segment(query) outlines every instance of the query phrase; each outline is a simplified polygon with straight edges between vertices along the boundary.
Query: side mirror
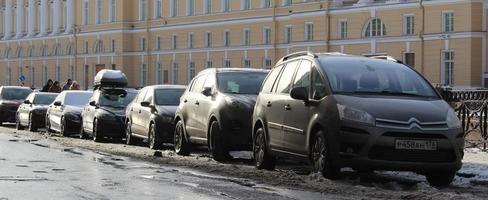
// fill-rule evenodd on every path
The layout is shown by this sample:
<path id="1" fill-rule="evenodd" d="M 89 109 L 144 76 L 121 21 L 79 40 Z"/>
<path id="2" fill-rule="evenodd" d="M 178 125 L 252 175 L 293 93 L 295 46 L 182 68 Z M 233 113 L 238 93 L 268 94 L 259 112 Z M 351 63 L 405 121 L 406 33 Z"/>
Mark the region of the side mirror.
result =
<path id="1" fill-rule="evenodd" d="M 302 100 L 306 102 L 310 101 L 309 100 L 308 90 L 304 87 L 296 87 L 291 90 L 290 95 L 293 99 Z"/>
<path id="2" fill-rule="evenodd" d="M 27 104 L 33 104 L 28 100 L 24 100 L 24 102 L 22 103 Z"/>
<path id="3" fill-rule="evenodd" d="M 144 101 L 140 103 L 142 107 L 150 107 L 150 102 Z"/>
<path id="4" fill-rule="evenodd" d="M 92 106 L 96 107 L 97 105 L 95 101 L 91 101 L 90 100 L 89 105 Z"/>
<path id="5" fill-rule="evenodd" d="M 212 94 L 212 88 L 210 87 L 205 87 L 202 92 L 203 95 L 207 96 L 211 96 Z"/>
<path id="6" fill-rule="evenodd" d="M 57 102 L 54 102 L 54 106 L 61 106 L 63 104 L 59 101 L 55 101 Z"/>

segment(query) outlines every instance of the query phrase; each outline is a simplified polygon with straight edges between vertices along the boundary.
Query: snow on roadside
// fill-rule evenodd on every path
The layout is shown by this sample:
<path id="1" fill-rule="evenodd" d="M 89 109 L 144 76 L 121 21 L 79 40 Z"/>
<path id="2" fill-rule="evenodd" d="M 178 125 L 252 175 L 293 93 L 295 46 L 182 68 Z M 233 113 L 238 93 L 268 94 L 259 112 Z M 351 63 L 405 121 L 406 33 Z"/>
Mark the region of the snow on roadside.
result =
<path id="1" fill-rule="evenodd" d="M 463 161 L 463 166 L 461 170 L 459 170 L 453 184 L 462 187 L 469 187 L 475 185 L 481 185 L 488 186 L 488 152 L 481 150 L 477 148 L 468 148 L 470 149 L 465 149 L 465 153 Z"/>

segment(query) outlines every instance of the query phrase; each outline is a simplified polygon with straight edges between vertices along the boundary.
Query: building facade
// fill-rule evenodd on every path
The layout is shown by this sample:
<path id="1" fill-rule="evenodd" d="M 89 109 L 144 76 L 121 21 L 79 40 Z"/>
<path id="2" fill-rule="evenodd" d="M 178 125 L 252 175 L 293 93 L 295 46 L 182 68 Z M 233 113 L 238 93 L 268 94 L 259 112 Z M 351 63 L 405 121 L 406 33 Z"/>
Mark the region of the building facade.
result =
<path id="1" fill-rule="evenodd" d="M 306 50 L 317 52 L 339 52 L 358 55 L 390 55 L 408 64 L 426 76 L 431 82 L 466 87 L 476 87 L 488 85 L 486 59 L 486 25 L 488 1 L 483 0 L 307 0 L 1 0 L 0 23 L 0 85 L 18 85 L 21 74 L 26 78 L 25 84 L 40 87 L 49 79 L 63 81 L 69 78 L 76 80 L 85 88 L 90 87 L 96 72 L 105 68 L 122 70 L 127 74 L 131 86 L 141 86 L 155 84 L 185 84 L 199 71 L 208 67 L 237 67 L 270 68 L 281 57 L 288 53 Z"/>

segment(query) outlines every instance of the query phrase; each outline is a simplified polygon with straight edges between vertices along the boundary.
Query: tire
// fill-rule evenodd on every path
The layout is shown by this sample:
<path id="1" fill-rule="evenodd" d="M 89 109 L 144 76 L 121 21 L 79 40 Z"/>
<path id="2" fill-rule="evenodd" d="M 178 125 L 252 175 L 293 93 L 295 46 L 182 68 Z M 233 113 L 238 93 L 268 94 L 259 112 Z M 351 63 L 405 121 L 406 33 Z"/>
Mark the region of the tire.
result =
<path id="1" fill-rule="evenodd" d="M 210 132 L 208 140 L 209 148 L 214 160 L 219 161 L 225 161 L 231 159 L 231 156 L 230 156 L 228 151 L 224 145 L 224 141 L 222 137 L 222 132 L 219 123 L 216 121 L 212 121 L 210 125 Z"/>
<path id="2" fill-rule="evenodd" d="M 93 136 L 93 141 L 98 142 L 103 142 L 104 140 L 103 135 L 101 135 L 98 127 L 98 119 L 95 119 L 93 123 L 93 133 L 92 138 Z"/>
<path id="3" fill-rule="evenodd" d="M 84 130 L 83 123 L 83 119 L 81 119 L 81 124 L 82 122 L 81 127 L 79 135 L 79 138 L 82 139 L 87 139 L 87 136 L 85 131 Z"/>
<path id="4" fill-rule="evenodd" d="M 253 141 L 253 154 L 254 164 L 257 169 L 275 170 L 276 161 L 276 157 L 274 156 L 269 155 L 264 129 L 261 126 L 256 132 Z"/>
<path id="5" fill-rule="evenodd" d="M 157 149 L 161 149 L 162 145 L 162 144 L 156 135 L 156 127 L 154 123 L 151 123 L 148 134 L 148 147 L 155 150 Z"/>
<path id="6" fill-rule="evenodd" d="M 20 120 L 18 114 L 16 116 L 16 120 L 15 127 L 16 125 L 16 130 L 23 130 L 23 128 L 20 122 Z"/>
<path id="7" fill-rule="evenodd" d="M 68 137 L 69 135 L 67 131 L 66 130 L 66 122 L 64 116 L 62 116 L 60 122 L 60 129 L 59 127 L 60 132 L 63 137 Z"/>
<path id="8" fill-rule="evenodd" d="M 191 145 L 186 139 L 186 133 L 185 128 L 182 121 L 180 121 L 182 120 L 178 121 L 175 127 L 174 138 L 174 146 L 175 152 L 179 155 L 186 156 L 190 154 L 191 150 Z"/>
<path id="9" fill-rule="evenodd" d="M 45 121 L 46 119 L 46 132 L 48 133 L 52 133 L 52 131 L 50 121 L 49 115 L 47 115 Z"/>
<path id="10" fill-rule="evenodd" d="M 322 131 L 318 131 L 314 136 L 313 142 L 311 148 L 311 162 L 314 173 L 321 172 L 324 177 L 330 179 L 337 179 L 339 175 L 340 171 L 339 167 L 334 166 L 332 158 L 332 152 L 329 147 L 330 146 L 325 137 L 324 133 Z"/>
<path id="11" fill-rule="evenodd" d="M 37 127 L 34 125 L 34 122 L 32 113 L 30 113 L 29 116 L 28 130 L 32 132 L 33 132 L 37 131 Z"/>
<path id="12" fill-rule="evenodd" d="M 430 172 L 425 175 L 427 180 L 431 186 L 438 187 L 446 187 L 450 185 L 454 178 L 456 174 L 456 172 L 450 171 L 433 171 L 435 172 Z"/>
<path id="13" fill-rule="evenodd" d="M 132 145 L 136 144 L 136 140 L 137 141 L 135 137 L 133 137 L 131 127 L 131 122 L 129 122 L 131 121 L 127 122 L 126 129 L 126 144 L 128 145 Z"/>

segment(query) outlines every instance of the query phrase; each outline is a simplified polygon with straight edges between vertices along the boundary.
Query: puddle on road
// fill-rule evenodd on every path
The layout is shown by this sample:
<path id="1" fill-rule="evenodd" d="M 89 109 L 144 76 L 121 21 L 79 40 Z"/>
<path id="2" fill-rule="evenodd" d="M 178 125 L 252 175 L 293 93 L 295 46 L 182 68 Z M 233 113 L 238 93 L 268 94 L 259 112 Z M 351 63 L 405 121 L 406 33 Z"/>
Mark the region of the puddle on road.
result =
<path id="1" fill-rule="evenodd" d="M 33 173 L 49 173 L 46 171 L 33 171 Z"/>
<path id="2" fill-rule="evenodd" d="M 17 164 L 16 167 L 18 167 L 25 168 L 30 166 L 27 165 Z"/>
<path id="3" fill-rule="evenodd" d="M 81 155 L 79 156 L 84 155 L 83 153 L 76 151 L 72 148 L 65 148 L 60 151 L 65 152 L 71 153 L 77 155 Z"/>
<path id="4" fill-rule="evenodd" d="M 7 177 L 0 177 L 0 181 L 45 181 L 49 180 L 47 178 L 37 177 L 16 177 L 11 176 Z"/>

